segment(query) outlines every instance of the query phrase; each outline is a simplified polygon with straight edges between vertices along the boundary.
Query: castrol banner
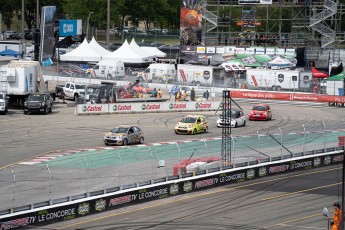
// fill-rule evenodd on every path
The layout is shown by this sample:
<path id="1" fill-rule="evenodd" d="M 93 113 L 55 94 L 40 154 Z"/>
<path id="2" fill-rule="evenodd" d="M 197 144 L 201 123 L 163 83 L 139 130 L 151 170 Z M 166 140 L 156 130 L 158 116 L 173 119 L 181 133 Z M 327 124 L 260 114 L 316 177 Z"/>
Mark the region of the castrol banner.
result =
<path id="1" fill-rule="evenodd" d="M 109 108 L 108 104 L 85 104 L 81 105 L 78 105 L 76 109 L 77 113 L 80 114 L 102 114 L 107 113 L 109 112 Z"/>
<path id="2" fill-rule="evenodd" d="M 273 92 L 251 91 L 235 91 L 235 90 L 230 92 L 231 97 L 236 98 L 240 98 L 261 99 L 275 100 L 294 101 L 298 101 L 319 102 L 328 102 L 345 103 L 345 96 L 324 95 L 320 94 L 314 94 L 292 93 L 279 93 Z"/>
<path id="3" fill-rule="evenodd" d="M 220 105 L 220 101 L 205 101 L 199 102 L 188 101 L 184 102 L 147 102 L 127 103 L 105 104 L 81 104 L 77 105 L 76 111 L 76 115 L 99 114 L 105 114 L 128 113 L 164 112 L 170 112 L 193 111 L 214 111 L 218 109 Z"/>

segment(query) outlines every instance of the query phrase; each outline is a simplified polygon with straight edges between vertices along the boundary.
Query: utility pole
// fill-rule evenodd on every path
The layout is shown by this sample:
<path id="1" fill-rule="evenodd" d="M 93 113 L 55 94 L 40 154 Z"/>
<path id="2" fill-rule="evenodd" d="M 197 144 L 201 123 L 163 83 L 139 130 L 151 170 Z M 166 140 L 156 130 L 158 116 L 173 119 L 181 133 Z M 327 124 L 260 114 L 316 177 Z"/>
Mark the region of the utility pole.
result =
<path id="1" fill-rule="evenodd" d="M 107 0 L 107 22 L 106 37 L 107 47 L 109 50 L 109 44 L 110 46 L 109 42 L 110 38 L 109 39 L 110 24 L 110 0 Z"/>
<path id="2" fill-rule="evenodd" d="M 24 0 L 22 0 L 21 11 L 22 11 L 21 14 L 21 41 L 23 48 L 24 46 L 23 47 L 24 39 L 24 24 L 25 20 L 24 19 L 25 15 L 24 10 L 25 12 L 24 5 L 25 5 Z M 24 52 L 23 50 L 22 52 Z"/>
<path id="3" fill-rule="evenodd" d="M 36 28 L 39 28 L 39 0 L 37 0 L 36 5 Z"/>

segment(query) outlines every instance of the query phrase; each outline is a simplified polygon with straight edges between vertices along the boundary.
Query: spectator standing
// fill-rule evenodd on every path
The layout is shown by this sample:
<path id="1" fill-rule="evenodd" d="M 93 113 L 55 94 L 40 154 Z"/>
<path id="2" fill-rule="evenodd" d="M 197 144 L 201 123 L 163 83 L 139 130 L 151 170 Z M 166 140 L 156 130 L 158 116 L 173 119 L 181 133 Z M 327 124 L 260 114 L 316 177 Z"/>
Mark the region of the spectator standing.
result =
<path id="1" fill-rule="evenodd" d="M 341 205 L 337 202 L 333 204 L 333 206 L 335 210 L 334 209 L 334 214 L 333 219 L 335 228 L 334 226 L 334 228 L 338 230 L 341 230 L 342 224 L 341 226 L 342 222 L 342 210 L 340 209 Z"/>
<path id="2" fill-rule="evenodd" d="M 141 89 L 138 94 L 138 98 L 143 98 L 143 93 Z"/>
<path id="3" fill-rule="evenodd" d="M 151 93 L 151 97 L 157 97 L 158 92 L 157 91 L 155 87 Z"/>
<path id="4" fill-rule="evenodd" d="M 191 101 L 195 101 L 195 93 L 194 86 L 191 90 L 190 97 Z"/>
<path id="5" fill-rule="evenodd" d="M 157 98 L 162 98 L 163 94 L 161 89 L 158 89 Z"/>
<path id="6" fill-rule="evenodd" d="M 208 100 L 209 96 L 209 93 L 207 89 L 203 94 L 203 96 L 204 100 Z"/>
<path id="7" fill-rule="evenodd" d="M 176 93 L 175 97 L 175 101 L 178 102 L 181 100 L 181 94 L 180 90 Z"/>
<path id="8" fill-rule="evenodd" d="M 182 96 L 182 101 L 186 101 L 187 99 L 187 95 L 188 97 L 187 92 L 185 89 L 184 92 Z"/>
<path id="9" fill-rule="evenodd" d="M 314 84 L 313 89 L 313 93 L 316 94 L 317 94 L 318 89 L 317 84 Z"/>

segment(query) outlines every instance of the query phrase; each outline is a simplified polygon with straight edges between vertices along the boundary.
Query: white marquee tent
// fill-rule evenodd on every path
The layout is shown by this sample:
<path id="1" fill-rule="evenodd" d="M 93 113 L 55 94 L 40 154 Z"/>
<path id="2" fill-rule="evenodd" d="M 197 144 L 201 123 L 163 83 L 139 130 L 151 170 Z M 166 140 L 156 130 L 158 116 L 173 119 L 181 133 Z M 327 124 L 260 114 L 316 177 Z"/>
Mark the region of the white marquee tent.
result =
<path id="1" fill-rule="evenodd" d="M 74 61 L 93 62 L 97 62 L 101 60 L 102 59 L 100 54 L 97 53 L 94 49 L 89 46 L 89 44 L 85 38 L 84 40 L 78 47 L 67 53 L 60 56 L 60 60 L 63 61 Z"/>
<path id="2" fill-rule="evenodd" d="M 139 54 L 144 58 L 151 59 L 155 57 L 154 55 L 148 52 L 143 49 L 136 43 L 134 37 L 129 45 L 133 50 Z"/>
<path id="3" fill-rule="evenodd" d="M 149 53 L 150 53 L 156 57 L 161 58 L 163 58 L 167 56 L 167 54 L 163 52 L 156 47 L 140 47 L 143 49 Z"/>
<path id="4" fill-rule="evenodd" d="M 127 41 L 126 39 L 125 41 L 121 47 L 120 47 L 116 50 L 108 55 L 102 57 L 102 60 L 108 60 L 121 61 L 127 63 L 142 63 L 150 61 L 150 59 L 139 54 L 133 49 L 130 46 Z"/>
<path id="5" fill-rule="evenodd" d="M 267 63 L 269 65 L 267 66 L 276 67 L 288 67 L 292 66 L 292 62 L 287 59 L 283 58 L 282 58 L 279 56 L 277 56 L 277 57 Z"/>
<path id="6" fill-rule="evenodd" d="M 111 53 L 111 52 L 106 49 L 100 45 L 99 44 L 95 39 L 94 37 L 93 37 L 89 44 L 89 46 L 93 49 L 99 54 L 102 56 L 105 56 Z"/>

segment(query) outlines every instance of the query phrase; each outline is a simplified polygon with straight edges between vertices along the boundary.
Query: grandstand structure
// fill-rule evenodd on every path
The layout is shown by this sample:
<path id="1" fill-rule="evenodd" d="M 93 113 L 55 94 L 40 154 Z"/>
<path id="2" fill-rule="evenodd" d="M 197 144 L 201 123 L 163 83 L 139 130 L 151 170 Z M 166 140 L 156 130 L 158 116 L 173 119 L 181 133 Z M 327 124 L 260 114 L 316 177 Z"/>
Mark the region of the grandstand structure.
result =
<path id="1" fill-rule="evenodd" d="M 200 5 L 203 19 L 201 43 L 207 46 L 255 46 L 259 45 L 295 48 L 304 48 L 312 55 L 314 54 L 319 56 L 324 54 L 328 55 L 332 54 L 332 60 L 340 59 L 339 53 L 334 51 L 339 49 L 345 40 L 345 31 L 342 31 L 341 22 L 341 18 L 345 11 L 344 5 L 337 0 L 273 0 L 271 4 L 240 4 L 256 1 L 226 0 L 201 0 Z"/>

